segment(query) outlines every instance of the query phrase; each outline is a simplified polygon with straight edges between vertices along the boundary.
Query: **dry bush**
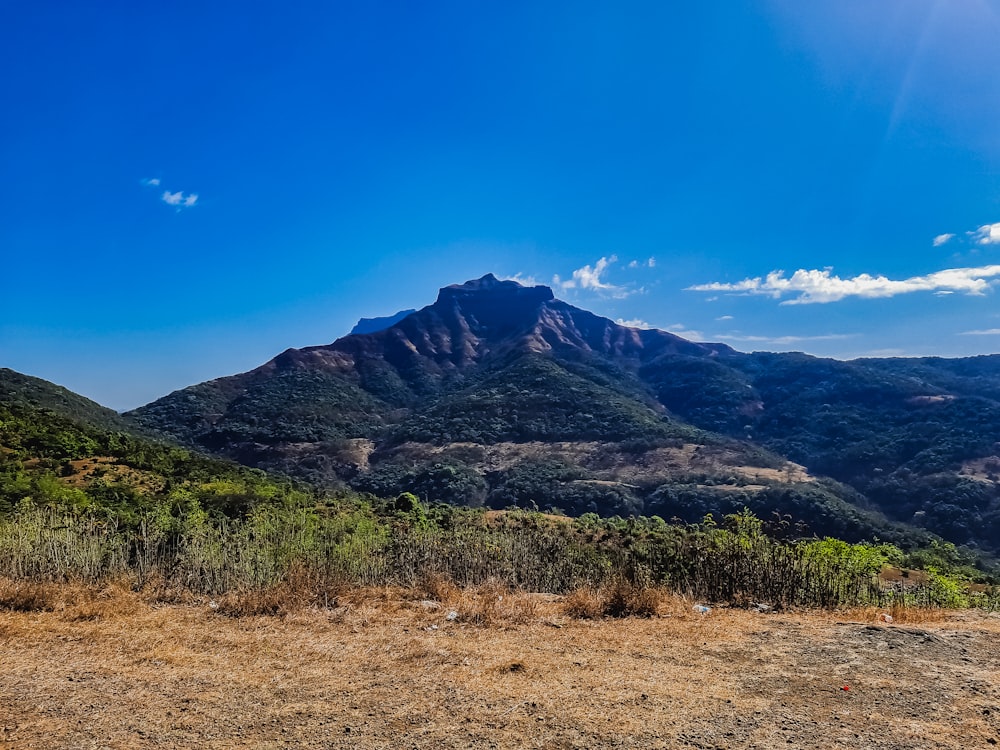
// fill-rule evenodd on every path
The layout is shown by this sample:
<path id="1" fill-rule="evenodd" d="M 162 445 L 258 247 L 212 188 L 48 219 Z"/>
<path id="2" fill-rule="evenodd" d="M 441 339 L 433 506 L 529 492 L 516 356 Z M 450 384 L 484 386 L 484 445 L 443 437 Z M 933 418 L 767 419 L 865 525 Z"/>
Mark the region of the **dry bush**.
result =
<path id="1" fill-rule="evenodd" d="M 69 586 L 69 591 L 62 614 L 63 619 L 71 621 L 89 621 L 101 619 L 111 619 L 128 616 L 135 613 L 136 608 L 144 605 L 126 580 L 108 582 L 103 588 L 85 585 Z"/>
<path id="2" fill-rule="evenodd" d="M 586 587 L 574 591 L 567 595 L 563 603 L 563 612 L 568 616 L 580 619 L 595 619 L 603 617 L 655 617 L 658 613 L 663 593 L 658 588 L 638 586 L 624 579 L 618 579 L 598 589 Z"/>
<path id="3" fill-rule="evenodd" d="M 63 620 L 74 621 L 105 619 L 132 613 L 139 601 L 126 583 L 112 582 L 99 589 L 93 585 L 73 582 L 65 583 L 43 582 L 28 580 L 13 580 L 0 578 L 0 609 L 27 612 L 59 612 Z"/>
<path id="4" fill-rule="evenodd" d="M 591 587 L 581 587 L 567 594 L 563 601 L 562 606 L 563 613 L 568 616 L 579 619 L 597 619 L 604 616 L 604 598 L 601 592 Z"/>
<path id="5" fill-rule="evenodd" d="M 4 609 L 22 612 L 30 612 L 53 611 L 60 608 L 63 598 L 61 594 L 61 586 L 48 582 L 40 582 L 28 580 L 13 580 L 3 577 L 0 581 L 0 609 Z"/>
<path id="6" fill-rule="evenodd" d="M 916 606 L 908 606 L 899 602 L 894 602 L 888 611 L 882 610 L 875 614 L 878 620 L 878 613 L 885 612 L 891 616 L 894 623 L 918 623 L 939 622 L 946 619 L 950 613 L 939 608 Z"/>
<path id="7" fill-rule="evenodd" d="M 219 614 L 235 617 L 266 615 L 273 616 L 283 616 L 303 609 L 307 604 L 298 593 L 283 584 L 279 584 L 270 588 L 225 593 L 209 605 Z"/>
<path id="8" fill-rule="evenodd" d="M 624 579 L 618 579 L 607 586 L 604 593 L 605 599 L 604 611 L 607 616 L 616 617 L 652 617 L 656 615 L 659 607 L 660 592 L 655 588 L 638 586 Z"/>
<path id="9" fill-rule="evenodd" d="M 139 590 L 143 598 L 151 604 L 169 604 L 190 605 L 198 603 L 201 599 L 188 588 L 168 580 L 160 575 L 148 577 Z"/>
<path id="10" fill-rule="evenodd" d="M 399 610 L 403 601 L 413 598 L 412 590 L 387 585 L 385 586 L 350 586 L 346 588 L 337 595 L 336 602 L 338 606 L 356 608 L 377 606 L 381 610 L 388 612 L 395 612 Z"/>
<path id="11" fill-rule="evenodd" d="M 836 616 L 854 621 L 872 623 L 882 625 L 923 624 L 940 623 L 946 621 L 953 615 L 955 611 L 941 608 L 908 605 L 895 601 L 890 607 L 860 607 L 836 610 Z M 892 620 L 886 621 L 882 615 L 889 615 Z"/>
<path id="12" fill-rule="evenodd" d="M 416 592 L 420 598 L 437 602 L 443 605 L 449 605 L 457 603 L 462 597 L 462 589 L 453 582 L 451 578 L 441 572 L 429 571 L 422 574 L 416 586 Z"/>
<path id="13" fill-rule="evenodd" d="M 345 590 L 343 582 L 331 579 L 321 572 L 302 564 L 295 564 L 287 571 L 280 582 L 274 585 L 262 588 L 233 591 L 221 595 L 214 603 L 213 609 L 221 614 L 232 616 L 276 615 L 283 616 L 311 607 L 331 608 L 337 606 L 338 598 Z"/>
<path id="14" fill-rule="evenodd" d="M 501 627 L 522 624 L 538 618 L 539 602 L 529 594 L 522 592 L 516 592 L 497 582 L 491 582 L 465 592 L 457 606 L 458 617 L 460 621 L 486 627 Z"/>

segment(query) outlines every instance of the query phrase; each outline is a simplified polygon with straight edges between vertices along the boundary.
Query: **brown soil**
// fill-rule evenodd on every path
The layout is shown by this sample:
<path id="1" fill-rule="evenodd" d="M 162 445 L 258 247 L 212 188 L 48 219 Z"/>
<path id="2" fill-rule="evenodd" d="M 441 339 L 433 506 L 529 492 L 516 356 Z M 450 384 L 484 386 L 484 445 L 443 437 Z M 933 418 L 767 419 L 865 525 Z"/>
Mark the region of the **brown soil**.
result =
<path id="1" fill-rule="evenodd" d="M 304 610 L 284 617 L 227 617 L 207 603 L 153 606 L 123 591 L 47 612 L 0 612 L 0 748 L 630 748 L 985 748 L 1000 742 L 1000 617 L 983 614 L 922 615 L 910 611 L 890 625 L 877 624 L 877 612 L 776 614 L 720 609 L 698 616 L 686 600 L 665 599 L 655 619 L 572 620 L 553 597 L 520 597 L 521 608 L 486 607 L 466 597 L 438 603 L 389 592 L 356 592 L 329 610 Z M 484 619 L 449 613 L 477 606 Z"/>

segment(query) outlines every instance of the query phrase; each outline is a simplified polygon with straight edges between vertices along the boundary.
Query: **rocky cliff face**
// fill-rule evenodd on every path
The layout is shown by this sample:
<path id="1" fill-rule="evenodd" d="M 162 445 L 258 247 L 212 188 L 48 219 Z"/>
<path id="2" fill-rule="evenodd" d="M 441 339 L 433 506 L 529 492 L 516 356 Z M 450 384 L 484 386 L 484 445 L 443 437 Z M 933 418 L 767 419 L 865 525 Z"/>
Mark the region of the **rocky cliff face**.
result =
<path id="1" fill-rule="evenodd" d="M 698 512 L 743 505 L 826 519 L 865 512 L 855 505 L 868 503 L 900 521 L 913 521 L 952 538 L 1000 548 L 1000 483 L 975 467 L 1000 463 L 1000 359 L 833 361 L 796 354 L 739 353 L 724 345 L 691 342 L 664 331 L 630 329 L 557 299 L 547 286 L 528 287 L 489 276 L 441 289 L 434 303 L 374 332 L 351 334 L 326 345 L 288 350 L 253 371 L 183 389 L 131 413 L 129 418 L 189 443 L 253 465 L 280 470 L 325 483 L 345 482 L 382 494 L 421 487 L 438 498 L 470 503 L 547 503 L 578 512 L 652 512 L 698 520 Z M 854 488 L 815 481 L 822 474 Z M 853 511 L 830 510 L 846 500 Z"/>

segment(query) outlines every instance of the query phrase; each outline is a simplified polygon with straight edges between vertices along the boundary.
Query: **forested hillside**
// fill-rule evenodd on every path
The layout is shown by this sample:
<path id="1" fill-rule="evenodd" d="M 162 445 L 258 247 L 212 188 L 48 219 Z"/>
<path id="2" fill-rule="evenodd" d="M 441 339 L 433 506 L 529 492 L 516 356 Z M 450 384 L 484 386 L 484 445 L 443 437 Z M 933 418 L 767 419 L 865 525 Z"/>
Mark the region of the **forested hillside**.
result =
<path id="1" fill-rule="evenodd" d="M 287 351 L 253 371 L 177 391 L 127 415 L 141 425 L 249 465 L 281 471 L 327 487 L 351 487 L 384 495 L 413 490 L 423 497 L 470 505 L 523 506 L 605 514 L 658 514 L 693 522 L 706 512 L 746 506 L 763 513 L 778 512 L 812 533 L 897 535 L 902 524 L 930 530 L 956 542 L 1000 550 L 1000 497 L 994 468 L 1000 468 L 999 359 L 830 361 L 801 354 L 740 353 L 724 345 L 691 342 L 663 331 L 630 329 L 556 299 L 548 287 L 529 287 L 488 277 L 442 289 L 435 303 L 370 333 L 349 335 L 328 345 Z"/>

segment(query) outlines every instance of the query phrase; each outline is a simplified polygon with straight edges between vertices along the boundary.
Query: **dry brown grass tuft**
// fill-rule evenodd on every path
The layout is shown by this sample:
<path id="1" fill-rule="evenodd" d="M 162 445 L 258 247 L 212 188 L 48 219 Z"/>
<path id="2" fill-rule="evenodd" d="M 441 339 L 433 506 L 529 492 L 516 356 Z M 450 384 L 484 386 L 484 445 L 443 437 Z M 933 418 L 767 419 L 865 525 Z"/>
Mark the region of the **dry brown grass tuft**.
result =
<path id="1" fill-rule="evenodd" d="M 502 584 L 496 583 L 488 583 L 465 592 L 455 609 L 459 621 L 485 627 L 504 627 L 523 624 L 538 619 L 539 602 L 528 593 L 512 591 Z"/>
<path id="2" fill-rule="evenodd" d="M 664 592 L 656 587 L 640 587 L 621 578 L 599 589 L 584 587 L 571 592 L 563 601 L 563 612 L 568 616 L 580 619 L 597 619 L 603 617 L 654 617 L 658 615 Z"/>
<path id="3" fill-rule="evenodd" d="M 597 619 L 604 616 L 604 598 L 600 591 L 589 586 L 579 588 L 568 594 L 563 601 L 563 613 L 568 616 L 579 619 Z"/>
<path id="4" fill-rule="evenodd" d="M 423 574 L 416 586 L 417 592 L 421 598 L 433 601 L 445 606 L 454 604 L 461 600 L 463 593 L 462 589 L 445 574 L 431 571 Z"/>
<path id="5" fill-rule="evenodd" d="M 43 612 L 56 610 L 64 594 L 64 587 L 51 583 L 26 580 L 14 580 L 3 578 L 0 582 L 0 608 L 20 612 Z"/>
<path id="6" fill-rule="evenodd" d="M 884 612 L 892 617 L 892 622 L 903 623 L 937 623 L 946 620 L 951 613 L 939 608 L 933 608 L 913 606 L 906 606 L 895 602 L 888 610 L 879 610 L 876 614 L 876 619 L 879 619 L 878 615 Z"/>
<path id="7" fill-rule="evenodd" d="M 330 608 L 338 606 L 338 599 L 346 590 L 346 585 L 330 580 L 318 572 L 303 565 L 291 567 L 279 583 L 265 588 L 230 592 L 219 596 L 213 608 L 220 614 L 239 617 L 261 615 L 285 616 L 310 607 Z"/>
<path id="8" fill-rule="evenodd" d="M 62 620 L 74 622 L 113 618 L 130 614 L 139 599 L 126 583 L 116 582 L 110 583 L 101 588 L 81 583 L 61 583 L 1 578 L 0 583 L 0 609 L 18 612 L 57 612 Z"/>
<path id="9" fill-rule="evenodd" d="M 656 615 L 659 605 L 660 591 L 651 587 L 641 587 L 623 579 L 618 579 L 609 585 L 605 593 L 605 614 L 612 617 L 652 617 Z"/>
<path id="10" fill-rule="evenodd" d="M 870 606 L 836 610 L 829 615 L 852 621 L 886 625 L 913 624 L 941 624 L 952 620 L 960 610 L 952 610 L 914 606 L 909 606 L 894 602 L 892 606 L 884 608 Z M 886 614 L 892 619 L 885 619 Z"/>

